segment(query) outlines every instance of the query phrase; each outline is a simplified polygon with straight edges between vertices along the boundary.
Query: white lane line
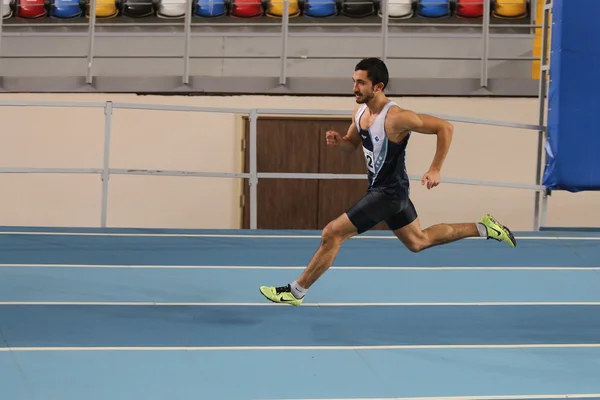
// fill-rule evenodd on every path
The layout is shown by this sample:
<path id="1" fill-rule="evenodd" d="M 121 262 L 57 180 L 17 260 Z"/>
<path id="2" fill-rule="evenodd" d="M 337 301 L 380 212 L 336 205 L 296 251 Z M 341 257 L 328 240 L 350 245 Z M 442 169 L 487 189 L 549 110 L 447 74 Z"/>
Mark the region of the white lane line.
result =
<path id="1" fill-rule="evenodd" d="M 211 307 L 215 306 L 224 307 L 244 307 L 248 306 L 255 307 L 289 307 L 289 305 L 273 303 L 266 300 L 263 302 L 165 302 L 143 301 L 114 301 L 112 302 L 104 301 L 8 301 L 0 302 L 0 306 L 5 306 L 24 305 L 28 306 L 35 305 L 70 305 L 93 306 L 179 306 L 202 307 Z M 574 302 L 562 302 L 558 301 L 538 302 L 523 302 L 519 301 L 511 302 L 506 302 L 350 302 L 328 303 L 321 302 L 317 303 L 303 303 L 300 307 L 376 307 L 417 306 L 430 306 L 434 307 L 445 306 L 600 306 L 600 301 Z"/>
<path id="2" fill-rule="evenodd" d="M 143 351 L 271 351 L 308 350 L 316 351 L 329 350 L 403 350 L 426 349 L 546 349 L 550 348 L 554 349 L 558 348 L 562 349 L 571 348 L 600 348 L 600 343 L 582 344 L 513 344 L 497 345 L 491 344 L 469 345 L 390 345 L 368 346 L 213 346 L 181 347 L 177 346 L 167 347 L 163 346 L 117 347 L 30 347 L 1 347 L 0 351 L 6 352 L 27 351 Z"/>
<path id="3" fill-rule="evenodd" d="M 64 268 L 117 269 L 197 269 L 201 270 L 206 269 L 237 269 L 260 270 L 304 270 L 307 266 L 262 266 L 248 265 L 230 266 L 188 265 L 137 265 L 117 264 L 113 265 L 93 264 L 20 264 L 14 263 L 12 264 L 0 264 L 0 268 Z M 591 271 L 600 270 L 600 267 L 571 267 L 567 266 L 553 267 L 541 266 L 537 267 L 533 266 L 495 266 L 491 267 L 481 266 L 470 267 L 466 266 L 420 267 L 412 266 L 332 266 L 329 270 L 365 270 L 369 271 L 376 270 L 476 270 L 501 270 L 505 271 L 518 270 L 527 270 L 531 271 L 544 270 L 568 270 Z"/>
<path id="4" fill-rule="evenodd" d="M 109 236 L 118 237 L 171 237 L 204 238 L 246 238 L 253 239 L 257 238 L 266 239 L 319 239 L 322 237 L 318 234 L 308 235 L 296 235 L 262 234 L 220 234 L 166 233 L 121 233 L 99 232 L 59 232 L 11 231 L 0 231 L 0 235 L 33 235 L 56 236 Z M 571 236 L 516 236 L 516 240 L 577 240 L 600 241 L 600 236 L 587 236 L 583 237 Z M 363 235 L 352 237 L 350 240 L 365 239 L 370 239 L 399 240 L 394 236 Z M 486 238 L 474 237 L 472 238 L 466 238 L 466 240 L 484 240 Z"/>
<path id="5" fill-rule="evenodd" d="M 316 398 L 312 399 L 302 399 L 290 398 L 272 399 L 275 400 L 524 400 L 547 399 L 575 399 L 600 398 L 600 393 L 596 394 L 565 394 L 515 395 L 501 395 L 463 396 L 447 396 L 425 397 L 406 397 L 384 398 L 355 398 L 335 399 L 331 398 L 321 399 Z"/>

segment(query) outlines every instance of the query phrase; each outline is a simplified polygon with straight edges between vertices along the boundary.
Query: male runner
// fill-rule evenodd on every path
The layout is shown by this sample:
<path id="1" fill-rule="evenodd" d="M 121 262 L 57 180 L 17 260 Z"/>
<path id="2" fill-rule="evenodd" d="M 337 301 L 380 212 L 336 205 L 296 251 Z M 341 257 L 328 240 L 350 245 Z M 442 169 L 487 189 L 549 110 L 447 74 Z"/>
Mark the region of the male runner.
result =
<path id="1" fill-rule="evenodd" d="M 285 286 L 279 287 L 260 286 L 260 291 L 268 299 L 274 302 L 300 306 L 308 290 L 332 264 L 343 242 L 356 235 L 364 233 L 383 220 L 404 245 L 412 252 L 418 252 L 431 247 L 470 237 L 478 236 L 505 242 L 513 248 L 517 243 L 509 229 L 499 223 L 490 215 L 486 215 L 477 223 L 438 224 L 422 230 L 419 223 L 416 211 L 409 197 L 409 182 L 405 165 L 405 151 L 411 132 L 437 135 L 436 152 L 429 169 L 422 178 L 422 184 L 430 189 L 439 185 L 441 168 L 449 149 L 453 133 L 453 127 L 449 122 L 429 115 L 419 114 L 403 109 L 388 99 L 384 93 L 388 80 L 388 71 L 385 63 L 376 58 L 365 58 L 356 65 L 353 77 L 357 105 L 353 113 L 353 121 L 345 136 L 333 131 L 326 132 L 326 143 L 346 152 L 352 152 L 362 145 L 366 163 L 369 182 L 368 192 L 353 207 L 331 222 L 322 230 L 321 243 L 308 266 L 297 280 Z"/>

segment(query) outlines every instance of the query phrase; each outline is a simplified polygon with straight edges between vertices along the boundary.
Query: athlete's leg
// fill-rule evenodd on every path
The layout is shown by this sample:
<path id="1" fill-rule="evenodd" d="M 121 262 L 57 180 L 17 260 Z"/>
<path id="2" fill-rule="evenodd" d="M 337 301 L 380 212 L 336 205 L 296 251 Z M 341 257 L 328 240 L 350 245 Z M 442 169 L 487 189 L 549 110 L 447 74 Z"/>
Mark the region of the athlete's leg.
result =
<path id="1" fill-rule="evenodd" d="M 480 236 L 477 227 L 475 223 L 438 224 L 422 230 L 418 219 L 415 219 L 414 221 L 403 227 L 392 231 L 399 238 L 410 251 L 415 252 L 419 252 L 428 248 L 448 243 L 469 237 L 476 237 Z"/>
<path id="2" fill-rule="evenodd" d="M 262 286 L 260 288 L 261 293 L 268 299 L 274 302 L 291 304 L 297 306 L 301 304 L 309 288 L 329 269 L 338 253 L 342 243 L 358 233 L 358 229 L 353 225 L 346 213 L 340 216 L 328 224 L 322 231 L 320 245 L 310 262 L 297 281 L 292 282 L 285 286 L 276 287 Z"/>
<path id="3" fill-rule="evenodd" d="M 339 251 L 342 243 L 346 240 L 356 235 L 358 232 L 357 228 L 353 225 L 346 213 L 340 216 L 328 224 L 322 231 L 320 245 L 307 267 L 295 283 L 300 286 L 299 291 L 304 292 L 310 288 L 332 264 Z"/>
<path id="4" fill-rule="evenodd" d="M 367 231 L 377 224 L 400 210 L 400 206 L 382 193 L 369 192 L 352 207 L 348 211 L 329 223 L 322 231 L 320 245 L 307 267 L 296 281 L 292 282 L 286 286 L 275 287 L 261 286 L 260 291 L 266 298 L 274 302 L 300 305 L 309 288 L 329 269 L 336 257 L 343 242 L 356 235 Z"/>
<path id="5" fill-rule="evenodd" d="M 329 223 L 322 231 L 320 245 L 306 268 L 297 280 L 285 286 L 276 287 L 262 286 L 260 288 L 261 293 L 268 299 L 274 302 L 291 304 L 297 306 L 301 304 L 308 290 L 329 268 L 333 263 L 338 253 L 342 243 L 358 233 L 358 229 L 350 220 L 346 212 Z"/>
<path id="6" fill-rule="evenodd" d="M 386 221 L 395 234 L 404 244 L 410 251 L 419 252 L 428 248 L 452 242 L 470 237 L 483 237 L 507 242 L 512 247 L 516 246 L 516 241 L 508 228 L 500 224 L 496 221 L 491 216 L 487 215 L 479 222 L 465 223 L 442 223 L 431 226 L 425 229 L 421 228 L 414 205 L 410 202 L 409 206 L 393 217 Z"/>

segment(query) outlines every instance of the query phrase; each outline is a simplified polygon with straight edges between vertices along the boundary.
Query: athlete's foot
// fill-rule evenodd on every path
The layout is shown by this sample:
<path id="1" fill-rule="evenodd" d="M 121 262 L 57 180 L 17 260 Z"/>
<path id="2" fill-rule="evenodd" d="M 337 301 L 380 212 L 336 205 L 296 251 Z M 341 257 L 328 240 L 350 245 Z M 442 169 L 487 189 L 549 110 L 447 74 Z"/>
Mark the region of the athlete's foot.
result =
<path id="1" fill-rule="evenodd" d="M 260 291 L 267 299 L 275 303 L 283 303 L 298 306 L 302 303 L 304 298 L 297 298 L 292 294 L 291 289 L 289 284 L 281 287 L 260 286 Z"/>
<path id="2" fill-rule="evenodd" d="M 486 214 L 480 221 L 486 228 L 487 232 L 487 239 L 493 239 L 499 241 L 503 241 L 509 244 L 509 246 L 514 247 L 516 246 L 516 240 L 511 231 L 506 227 L 498 222 L 490 215 Z"/>

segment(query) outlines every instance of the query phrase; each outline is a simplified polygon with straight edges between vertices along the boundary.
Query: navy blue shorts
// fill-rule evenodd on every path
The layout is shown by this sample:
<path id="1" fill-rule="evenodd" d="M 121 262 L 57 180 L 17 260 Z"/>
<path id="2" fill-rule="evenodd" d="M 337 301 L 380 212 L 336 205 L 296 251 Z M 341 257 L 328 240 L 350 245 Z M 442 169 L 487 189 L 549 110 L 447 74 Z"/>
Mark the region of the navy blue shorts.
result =
<path id="1" fill-rule="evenodd" d="M 366 232 L 379 223 L 383 221 L 388 225 L 391 230 L 397 230 L 413 222 L 417 217 L 417 213 L 412 201 L 408 198 L 401 199 L 397 197 L 382 191 L 371 190 L 346 212 L 351 222 L 357 229 L 359 234 Z"/>

